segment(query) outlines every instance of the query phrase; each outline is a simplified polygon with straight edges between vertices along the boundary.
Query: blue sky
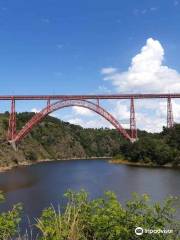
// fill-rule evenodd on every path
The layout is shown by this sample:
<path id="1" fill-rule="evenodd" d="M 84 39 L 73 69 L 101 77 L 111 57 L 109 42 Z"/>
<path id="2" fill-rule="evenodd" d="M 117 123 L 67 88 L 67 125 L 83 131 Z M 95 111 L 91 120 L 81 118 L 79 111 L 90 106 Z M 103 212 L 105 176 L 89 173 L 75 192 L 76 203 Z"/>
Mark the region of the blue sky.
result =
<path id="1" fill-rule="evenodd" d="M 83 93 L 85 94 L 109 92 L 117 93 L 122 85 L 118 83 L 119 87 L 114 82 L 112 75 L 105 77 L 102 73 L 104 69 L 112 68 L 118 70 L 118 73 L 127 71 L 131 63 L 133 57 L 137 55 L 146 44 L 147 39 L 151 38 L 158 41 L 161 45 L 164 51 L 163 64 L 180 73 L 180 63 L 179 59 L 180 45 L 180 2 L 177 0 L 136 1 L 114 0 L 109 1 L 105 0 L 79 0 L 75 1 L 71 0 L 33 0 L 29 1 L 21 0 L 0 0 L 0 94 L 79 94 Z M 41 108 L 40 103 L 23 103 L 18 106 L 20 110 L 29 110 L 34 107 Z M 72 111 L 69 110 L 63 113 L 64 120 L 69 120 L 67 116 L 73 115 Z M 132 92 L 133 86 L 129 88 L 125 88 L 124 91 Z M 142 91 L 147 89 L 139 87 L 134 89 Z M 0 108 L 4 110 L 2 103 L 0 103 Z M 110 80 L 104 81 L 105 78 Z"/>

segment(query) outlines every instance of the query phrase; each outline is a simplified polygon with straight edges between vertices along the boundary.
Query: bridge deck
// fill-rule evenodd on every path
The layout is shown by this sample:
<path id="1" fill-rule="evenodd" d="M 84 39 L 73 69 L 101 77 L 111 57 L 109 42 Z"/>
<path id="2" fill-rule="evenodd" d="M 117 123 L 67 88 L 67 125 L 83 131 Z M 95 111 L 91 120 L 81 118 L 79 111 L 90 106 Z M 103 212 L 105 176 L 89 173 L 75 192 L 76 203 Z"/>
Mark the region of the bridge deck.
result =
<path id="1" fill-rule="evenodd" d="M 99 95 L 11 95 L 6 95 L 0 96 L 0 100 L 13 100 L 11 99 L 18 100 L 60 100 L 64 100 L 71 99 L 75 100 L 82 99 L 124 99 L 132 99 L 130 98 L 139 99 L 153 99 L 172 98 L 180 98 L 180 93 L 157 93 L 153 94 L 147 93 L 149 94 L 113 94 L 109 95 L 105 94 Z"/>

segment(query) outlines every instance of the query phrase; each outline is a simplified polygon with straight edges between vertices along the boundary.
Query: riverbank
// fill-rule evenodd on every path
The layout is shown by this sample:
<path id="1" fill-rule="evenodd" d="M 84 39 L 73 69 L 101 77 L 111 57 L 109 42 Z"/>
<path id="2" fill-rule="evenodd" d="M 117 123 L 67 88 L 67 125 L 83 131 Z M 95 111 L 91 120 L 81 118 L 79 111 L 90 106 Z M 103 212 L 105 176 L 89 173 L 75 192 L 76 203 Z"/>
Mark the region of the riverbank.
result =
<path id="1" fill-rule="evenodd" d="M 116 164 L 122 164 L 131 166 L 142 167 L 147 167 L 151 168 L 149 167 L 160 168 L 158 167 L 167 168 L 180 168 L 180 165 L 175 166 L 175 165 L 170 164 L 160 165 L 150 163 L 136 162 L 131 162 L 127 160 L 117 159 L 113 159 L 109 160 L 109 163 Z"/>
<path id="2" fill-rule="evenodd" d="M 70 158 L 54 159 L 41 159 L 35 162 L 20 162 L 19 164 L 8 166 L 0 166 L 0 172 L 5 172 L 11 170 L 11 169 L 23 166 L 28 166 L 33 165 L 44 162 L 60 161 L 78 160 L 89 160 L 104 159 L 102 160 L 108 159 L 106 160 L 112 159 L 112 157 L 108 157 L 102 156 L 104 157 L 92 157 L 76 158 Z"/>
<path id="3" fill-rule="evenodd" d="M 157 168 L 179 168 L 180 170 L 180 165 L 175 166 L 171 164 L 161 165 L 156 165 L 151 163 L 135 162 L 131 162 L 127 160 L 117 159 L 113 159 L 113 157 L 108 157 L 102 156 L 104 157 L 92 157 L 74 158 L 70 158 L 52 159 L 41 159 L 35 162 L 29 162 L 23 161 L 25 162 L 20 162 L 19 164 L 8 166 L 0 166 L 0 172 L 5 172 L 15 168 L 20 167 L 34 165 L 39 163 L 57 161 L 61 161 L 78 160 L 95 160 L 99 159 L 108 160 L 109 163 L 114 164 L 120 164 L 132 166 L 139 167 L 145 167 L 152 168 L 150 167 Z"/>

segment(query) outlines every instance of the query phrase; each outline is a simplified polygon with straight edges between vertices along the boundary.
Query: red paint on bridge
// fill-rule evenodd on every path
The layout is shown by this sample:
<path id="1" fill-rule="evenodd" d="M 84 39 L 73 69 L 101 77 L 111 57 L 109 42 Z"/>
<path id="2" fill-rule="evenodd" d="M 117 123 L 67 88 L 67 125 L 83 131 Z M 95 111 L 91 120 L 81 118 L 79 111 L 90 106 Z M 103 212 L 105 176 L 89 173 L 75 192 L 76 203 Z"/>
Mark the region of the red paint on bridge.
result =
<path id="1" fill-rule="evenodd" d="M 31 130 L 49 114 L 59 109 L 72 106 L 77 106 L 87 108 L 95 112 L 103 117 L 113 125 L 117 130 L 121 134 L 127 139 L 132 142 L 137 141 L 137 133 L 135 113 L 134 99 L 167 99 L 167 127 L 173 127 L 174 123 L 173 117 L 173 113 L 171 99 L 174 98 L 180 98 L 180 93 L 175 93 L 143 94 L 113 94 L 109 95 L 105 94 L 101 95 L 16 95 L 12 96 L 8 95 L 4 96 L 0 96 L 0 101 L 7 100 L 11 100 L 11 110 L 9 118 L 9 127 L 7 137 L 9 142 L 13 144 L 14 146 L 22 140 Z M 47 106 L 40 112 L 35 114 L 25 125 L 17 134 L 16 130 L 16 119 L 15 102 L 23 100 L 47 100 Z M 116 100 L 121 99 L 130 99 L 130 135 L 115 118 L 103 108 L 100 105 L 100 100 L 107 100 L 112 99 Z M 96 100 L 97 104 L 91 101 L 89 100 Z M 50 103 L 55 100 L 59 100 L 56 102 Z"/>
<path id="2" fill-rule="evenodd" d="M 133 140 L 127 132 L 115 118 L 103 108 L 96 104 L 88 101 L 86 100 L 62 100 L 47 106 L 40 112 L 35 114 L 26 124 L 16 135 L 12 141 L 16 143 L 17 143 L 31 131 L 33 127 L 37 125 L 40 122 L 49 114 L 57 110 L 67 107 L 73 106 L 77 106 L 89 109 L 95 112 L 103 117 L 111 123 L 125 138 L 133 142 Z"/>
<path id="3" fill-rule="evenodd" d="M 166 98 L 166 99 L 170 97 L 171 98 L 180 98 L 180 93 L 171 93 L 173 94 L 168 93 L 148 94 L 143 94 L 139 93 L 137 94 L 113 94 L 89 95 L 13 95 L 15 96 L 8 95 L 0 96 L 0 100 L 11 100 L 12 98 L 16 100 L 49 100 L 47 99 L 54 100 L 64 100 L 73 99 L 75 100 L 84 99 L 88 100 L 93 99 L 132 99 L 130 98 L 137 99 L 145 99 Z"/>

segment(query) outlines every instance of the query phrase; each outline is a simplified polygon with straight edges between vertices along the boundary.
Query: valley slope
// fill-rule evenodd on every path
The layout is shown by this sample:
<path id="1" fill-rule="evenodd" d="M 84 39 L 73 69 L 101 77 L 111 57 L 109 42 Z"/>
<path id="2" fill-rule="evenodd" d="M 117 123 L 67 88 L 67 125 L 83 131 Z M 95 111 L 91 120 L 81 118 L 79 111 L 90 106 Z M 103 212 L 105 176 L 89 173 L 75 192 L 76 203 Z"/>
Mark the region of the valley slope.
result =
<path id="1" fill-rule="evenodd" d="M 80 126 L 71 124 L 67 122 L 64 122 L 56 118 L 49 116 L 29 133 L 20 143 L 18 147 L 18 151 L 15 152 L 6 140 L 6 136 L 8 125 L 8 121 L 9 113 L 0 114 L 0 167 L 9 167 L 19 165 L 25 163 L 27 164 L 34 163 L 41 160 L 80 158 L 103 157 L 109 157 L 118 156 L 131 162 L 136 162 L 160 165 L 170 164 L 175 166 L 180 164 L 180 125 L 177 123 L 173 129 L 164 128 L 162 132 L 157 134 L 148 133 L 144 131 L 138 131 L 138 135 L 139 139 L 136 143 L 132 144 L 127 141 L 114 129 L 100 128 L 102 129 L 85 129 Z M 32 117 L 34 113 L 23 112 L 25 113 L 17 113 L 17 130 L 21 129 L 28 120 Z"/>

